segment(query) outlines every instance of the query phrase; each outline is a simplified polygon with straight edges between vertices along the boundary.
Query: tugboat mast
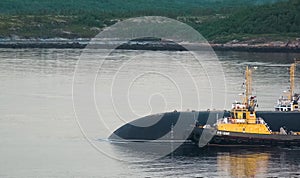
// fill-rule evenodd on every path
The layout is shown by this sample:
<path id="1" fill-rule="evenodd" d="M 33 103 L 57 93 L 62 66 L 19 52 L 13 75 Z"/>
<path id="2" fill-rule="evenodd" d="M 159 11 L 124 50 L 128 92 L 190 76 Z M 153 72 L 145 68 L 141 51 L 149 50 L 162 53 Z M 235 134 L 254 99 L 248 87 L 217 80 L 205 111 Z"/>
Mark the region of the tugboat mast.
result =
<path id="1" fill-rule="evenodd" d="M 245 86 L 246 90 L 245 92 L 245 96 L 243 100 L 243 104 L 245 104 L 248 108 L 249 104 L 249 99 L 251 95 L 252 97 L 252 71 L 247 65 L 245 73 Z"/>
<path id="2" fill-rule="evenodd" d="M 300 64 L 300 61 L 295 59 L 294 63 L 292 65 L 291 63 L 290 72 L 290 87 L 288 99 L 292 101 L 293 99 L 295 87 L 295 73 L 297 65 L 298 64 Z"/>

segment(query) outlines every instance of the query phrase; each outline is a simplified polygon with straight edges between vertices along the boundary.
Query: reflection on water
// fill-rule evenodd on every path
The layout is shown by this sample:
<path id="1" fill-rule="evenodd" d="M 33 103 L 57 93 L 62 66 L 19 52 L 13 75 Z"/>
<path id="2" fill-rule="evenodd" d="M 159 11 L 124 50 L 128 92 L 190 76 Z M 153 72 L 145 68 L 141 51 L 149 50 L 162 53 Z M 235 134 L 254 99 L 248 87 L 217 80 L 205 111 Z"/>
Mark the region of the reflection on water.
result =
<path id="1" fill-rule="evenodd" d="M 154 161 L 134 163 L 128 163 L 133 170 L 138 170 L 144 173 L 140 175 L 159 177 L 299 177 L 300 173 L 299 169 L 300 167 L 299 148 L 242 148 L 208 148 L 199 150 L 196 147 L 192 148 L 185 148 L 178 154 L 171 155 Z"/>
<path id="2" fill-rule="evenodd" d="M 146 153 L 135 148 L 130 148 L 136 144 L 124 143 L 122 144 L 113 144 L 112 147 L 115 153 L 128 156 L 128 165 L 132 170 L 141 172 L 141 177 L 211 177 L 294 177 L 300 177 L 300 159 L 299 155 L 300 151 L 300 147 L 291 147 L 287 148 L 275 147 L 212 147 L 199 149 L 197 145 L 189 144 L 180 147 L 173 153 L 160 159 L 151 160 L 155 158 L 154 154 Z M 166 147 L 170 147 L 170 143 L 164 146 Z M 134 161 L 133 158 L 137 158 Z"/>
<path id="3" fill-rule="evenodd" d="M 219 152 L 217 158 L 218 172 L 226 172 L 227 177 L 288 177 L 299 176 L 300 160 L 298 156 L 299 152 L 299 148 L 295 147 L 296 148 L 250 148 L 237 149 L 233 148 L 224 152 Z"/>
<path id="4" fill-rule="evenodd" d="M 228 172 L 231 177 L 254 177 L 263 174 L 265 174 L 267 171 L 268 162 L 270 157 L 270 153 L 246 153 L 236 154 L 230 155 L 229 153 L 227 154 L 222 154 L 218 155 L 218 170 Z"/>

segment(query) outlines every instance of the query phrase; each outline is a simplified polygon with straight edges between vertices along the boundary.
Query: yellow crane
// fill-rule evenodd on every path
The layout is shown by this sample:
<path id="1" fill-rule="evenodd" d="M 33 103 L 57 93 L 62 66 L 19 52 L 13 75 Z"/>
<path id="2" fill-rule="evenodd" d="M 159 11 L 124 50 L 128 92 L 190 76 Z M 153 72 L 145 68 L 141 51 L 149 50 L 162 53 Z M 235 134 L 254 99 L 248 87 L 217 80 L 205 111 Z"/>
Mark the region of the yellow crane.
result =
<path id="1" fill-rule="evenodd" d="M 255 108 L 255 104 L 253 98 L 251 100 L 252 94 L 252 68 L 251 68 L 247 66 L 245 72 L 245 92 L 243 100 L 243 103 L 247 108 L 250 107 L 254 109 Z"/>
<path id="2" fill-rule="evenodd" d="M 278 99 L 277 105 L 275 107 L 275 111 L 300 111 L 299 108 L 299 95 L 295 93 L 295 75 L 297 64 L 300 64 L 300 60 L 296 60 L 295 58 L 294 63 L 292 63 L 289 69 L 290 78 L 289 80 L 290 84 L 288 92 L 286 92 L 287 97 L 282 97 Z"/>
<path id="3" fill-rule="evenodd" d="M 246 104 L 246 106 L 249 106 L 249 98 L 252 94 L 252 71 L 247 65 L 245 73 L 245 80 L 246 78 L 245 85 L 246 89 L 245 93 L 244 104 Z"/>
<path id="4" fill-rule="evenodd" d="M 291 64 L 290 71 L 290 88 L 289 92 L 288 99 L 292 101 L 293 99 L 295 87 L 295 75 L 297 64 L 300 64 L 300 60 L 297 60 L 295 59 L 294 63 Z"/>

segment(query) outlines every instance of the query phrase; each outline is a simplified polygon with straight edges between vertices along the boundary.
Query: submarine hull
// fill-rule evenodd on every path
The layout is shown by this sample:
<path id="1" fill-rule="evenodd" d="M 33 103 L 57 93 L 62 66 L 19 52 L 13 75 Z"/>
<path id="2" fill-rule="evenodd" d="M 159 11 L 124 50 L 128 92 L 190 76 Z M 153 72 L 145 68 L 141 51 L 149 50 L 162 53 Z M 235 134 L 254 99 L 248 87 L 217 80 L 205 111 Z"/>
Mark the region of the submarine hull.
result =
<path id="1" fill-rule="evenodd" d="M 177 124 L 177 122 L 182 114 L 186 115 L 194 119 L 194 124 L 199 126 L 208 124 L 212 125 L 216 122 L 218 118 L 225 117 L 229 117 L 229 111 L 195 111 L 191 112 L 170 112 L 143 117 L 122 126 L 113 132 L 109 139 L 114 139 L 137 140 L 156 140 L 163 137 L 171 132 L 173 126 Z M 268 125 L 272 131 L 279 131 L 280 127 L 285 127 L 289 131 L 300 132 L 300 112 L 289 112 L 267 111 L 257 111 L 256 113 L 257 117 L 262 117 Z M 176 139 L 180 140 L 186 137 L 187 132 L 183 132 L 179 134 L 175 134 L 172 139 Z M 193 127 L 191 119 L 187 119 L 192 128 Z M 188 138 L 192 137 L 195 131 L 191 131 L 190 135 Z M 155 124 L 150 125 L 148 124 L 155 119 Z M 144 125 L 149 125 L 145 127 Z"/>

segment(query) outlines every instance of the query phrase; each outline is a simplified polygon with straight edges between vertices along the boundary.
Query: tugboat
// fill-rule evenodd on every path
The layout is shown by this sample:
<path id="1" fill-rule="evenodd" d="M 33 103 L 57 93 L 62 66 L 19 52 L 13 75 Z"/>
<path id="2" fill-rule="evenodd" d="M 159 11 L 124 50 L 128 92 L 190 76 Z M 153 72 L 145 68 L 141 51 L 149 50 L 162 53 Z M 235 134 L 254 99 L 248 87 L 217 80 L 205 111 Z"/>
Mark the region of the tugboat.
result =
<path id="1" fill-rule="evenodd" d="M 245 84 L 246 88 L 245 96 L 242 102 L 237 102 L 233 103 L 232 108 L 230 112 L 230 116 L 219 119 L 217 121 L 213 126 L 207 125 L 198 127 L 195 131 L 201 133 L 201 134 L 205 133 L 207 138 L 208 135 L 212 135 L 210 140 L 207 142 L 207 146 L 231 146 L 254 145 L 258 146 L 275 145 L 300 145 L 300 132 L 288 131 L 283 127 L 276 131 L 272 131 L 262 117 L 257 117 L 255 109 L 257 105 L 257 101 L 256 96 L 252 96 L 252 71 L 248 66 L 246 69 L 246 80 Z M 203 143 L 200 144 L 201 140 L 199 138 L 198 142 L 198 146 L 203 145 Z"/>
<path id="2" fill-rule="evenodd" d="M 287 97 L 282 96 L 282 97 L 278 99 L 277 105 L 275 107 L 275 111 L 287 111 L 285 112 L 292 111 L 300 111 L 299 105 L 300 101 L 300 94 L 294 93 L 295 87 L 295 73 L 297 65 L 298 64 L 300 64 L 300 62 L 299 60 L 295 60 L 295 61 L 290 67 L 290 84 L 289 91 Z"/>

